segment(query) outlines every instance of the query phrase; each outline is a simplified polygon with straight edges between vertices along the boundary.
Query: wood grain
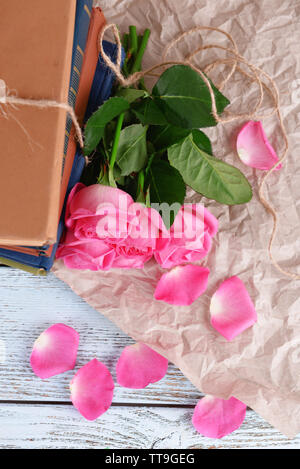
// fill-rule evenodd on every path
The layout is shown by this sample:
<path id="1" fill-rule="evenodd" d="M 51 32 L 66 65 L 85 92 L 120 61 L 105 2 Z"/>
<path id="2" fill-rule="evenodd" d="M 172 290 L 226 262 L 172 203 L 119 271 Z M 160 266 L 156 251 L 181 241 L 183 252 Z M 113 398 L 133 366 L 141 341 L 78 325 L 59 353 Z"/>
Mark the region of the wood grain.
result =
<path id="1" fill-rule="evenodd" d="M 33 343 L 38 336 L 44 329 L 57 322 L 62 322 L 73 327 L 79 332 L 81 337 L 76 370 L 95 357 L 102 361 L 110 370 L 115 380 L 115 365 L 124 347 L 134 342 L 106 318 L 94 310 L 75 294 L 63 283 L 51 274 L 46 278 L 35 277 L 19 271 L 4 268 L 0 268 L 0 318 L 0 339 L 6 348 L 6 362 L 4 366 L 0 364 L 0 401 L 14 400 L 59 401 L 65 401 L 69 399 L 68 385 L 74 374 L 74 371 L 43 381 L 34 376 L 29 364 L 29 359 Z M 195 404 L 201 395 L 197 389 L 188 381 L 176 367 L 170 364 L 168 374 L 161 382 L 141 391 L 134 391 L 116 386 L 115 402 L 126 403 Z"/>
<path id="2" fill-rule="evenodd" d="M 112 408 L 96 422 L 86 422 L 69 403 L 69 383 L 75 371 L 43 381 L 34 376 L 29 365 L 30 352 L 34 341 L 44 329 L 57 322 L 63 322 L 75 328 L 81 335 L 80 345 L 76 369 L 95 357 L 104 362 L 115 376 L 115 366 L 122 349 L 132 341 L 113 324 L 90 307 L 78 297 L 63 283 L 50 274 L 47 278 L 40 278 L 18 271 L 0 267 L 0 448 L 154 448 L 183 448 L 300 448 L 300 438 L 290 441 L 265 422 L 252 411 L 248 411 L 246 421 L 238 431 L 220 441 L 203 438 L 195 432 L 191 424 L 193 407 L 201 395 L 194 387 L 174 366 L 170 365 L 168 374 L 162 381 L 143 390 L 129 390 L 116 386 Z"/>
<path id="3" fill-rule="evenodd" d="M 193 429 L 191 422 L 192 410 L 144 407 L 113 407 L 96 422 L 87 422 L 72 407 L 62 406 L 0 405 L 0 448 L 38 448 L 53 449 L 72 448 L 149 449 L 212 449 L 283 448 L 287 449 L 300 448 L 300 438 L 291 441 L 281 435 L 252 412 L 249 412 L 243 426 L 233 434 L 221 440 L 214 440 L 202 437 Z"/>

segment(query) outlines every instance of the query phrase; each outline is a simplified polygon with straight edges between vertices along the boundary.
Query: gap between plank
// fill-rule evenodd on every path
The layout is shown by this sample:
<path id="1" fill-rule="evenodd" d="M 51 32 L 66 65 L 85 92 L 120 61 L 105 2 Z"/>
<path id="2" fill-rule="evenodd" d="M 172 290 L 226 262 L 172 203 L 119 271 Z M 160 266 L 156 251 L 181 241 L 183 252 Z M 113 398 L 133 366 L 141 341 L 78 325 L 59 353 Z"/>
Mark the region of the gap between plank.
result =
<path id="1" fill-rule="evenodd" d="M 44 405 L 49 406 L 53 405 L 60 406 L 72 406 L 72 401 L 43 401 L 21 400 L 0 400 L 0 405 L 6 404 L 17 405 Z M 146 407 L 169 408 L 184 408 L 191 409 L 195 407 L 194 405 L 184 404 L 163 404 L 155 403 L 151 404 L 143 403 L 133 403 L 131 402 L 127 403 L 123 403 L 113 402 L 112 405 L 114 407 Z"/>
<path id="2" fill-rule="evenodd" d="M 133 402 L 123 403 L 114 402 L 110 405 L 113 407 L 121 407 L 156 408 L 192 409 L 196 406 L 192 404 L 175 404 L 169 403 L 170 404 L 149 403 L 151 404 L 143 403 L 131 403 Z M 42 401 L 20 400 L 0 400 L 0 405 L 34 405 L 57 406 L 71 406 L 73 405 L 71 401 Z M 249 411 L 252 411 L 251 407 L 246 409 Z"/>

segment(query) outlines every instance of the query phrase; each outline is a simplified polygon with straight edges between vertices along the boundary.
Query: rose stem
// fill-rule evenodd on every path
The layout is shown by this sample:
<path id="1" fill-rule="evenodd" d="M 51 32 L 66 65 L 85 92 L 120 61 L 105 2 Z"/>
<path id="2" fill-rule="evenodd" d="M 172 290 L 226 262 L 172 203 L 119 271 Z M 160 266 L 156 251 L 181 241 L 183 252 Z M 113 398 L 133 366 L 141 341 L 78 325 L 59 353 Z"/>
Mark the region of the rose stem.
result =
<path id="1" fill-rule="evenodd" d="M 136 26 L 130 26 L 129 28 L 129 32 L 130 48 L 132 52 L 132 57 L 133 55 L 134 57 L 138 50 L 138 38 L 137 33 Z"/>
<path id="2" fill-rule="evenodd" d="M 137 197 L 141 191 L 143 194 L 144 189 L 144 185 L 145 179 L 144 171 L 142 169 L 139 173 L 138 178 L 138 186 Z"/>
<path id="3" fill-rule="evenodd" d="M 148 43 L 151 32 L 148 28 L 144 32 L 139 49 L 136 56 L 135 61 L 131 70 L 132 74 L 141 70 L 142 62 L 143 57 Z"/>
<path id="4" fill-rule="evenodd" d="M 122 44 L 125 51 L 125 53 L 127 53 L 128 47 L 129 36 L 127 33 L 123 34 L 122 43 Z"/>
<path id="5" fill-rule="evenodd" d="M 125 53 L 125 58 L 123 66 L 123 72 L 127 78 L 128 74 L 128 68 L 127 64 L 129 59 L 128 57 L 129 53 L 129 34 L 125 33 L 123 36 L 122 43 Z"/>
<path id="6" fill-rule="evenodd" d="M 150 155 L 146 169 L 146 176 L 147 176 L 151 167 L 153 161 L 156 155 L 155 151 L 154 153 L 153 153 Z"/>
<path id="7" fill-rule="evenodd" d="M 125 115 L 125 113 L 121 113 L 119 117 L 117 123 L 116 131 L 115 134 L 114 139 L 111 156 L 110 161 L 110 169 L 112 173 L 114 166 L 116 159 L 117 153 L 120 137 L 121 132 L 124 119 Z"/>

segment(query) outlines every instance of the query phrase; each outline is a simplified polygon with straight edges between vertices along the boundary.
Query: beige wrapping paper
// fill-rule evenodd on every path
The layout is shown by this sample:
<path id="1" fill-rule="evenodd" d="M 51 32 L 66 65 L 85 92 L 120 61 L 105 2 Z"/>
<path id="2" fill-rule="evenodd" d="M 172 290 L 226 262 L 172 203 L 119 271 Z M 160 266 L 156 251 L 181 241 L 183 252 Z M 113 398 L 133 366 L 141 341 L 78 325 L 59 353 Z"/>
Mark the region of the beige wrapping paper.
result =
<path id="1" fill-rule="evenodd" d="M 207 130 L 212 141 L 215 155 L 239 167 L 249 179 L 254 189 L 254 198 L 248 205 L 229 207 L 203 199 L 205 204 L 219 220 L 220 229 L 211 252 L 204 262 L 212 271 L 207 292 L 190 307 L 175 307 L 153 300 L 154 287 L 161 274 L 161 268 L 151 261 L 144 270 L 98 272 L 67 270 L 61 261 L 55 263 L 54 273 L 91 305 L 114 322 L 137 341 L 144 342 L 176 364 L 200 391 L 223 398 L 236 397 L 245 403 L 287 436 L 294 437 L 300 430 L 300 282 L 281 276 L 270 263 L 266 248 L 273 222 L 259 202 L 257 195 L 258 183 L 263 173 L 244 166 L 239 161 L 234 151 L 234 138 L 242 122 Z M 300 0 L 104 0 L 100 2 L 108 21 L 117 23 L 123 33 L 130 24 L 136 24 L 140 30 L 149 26 L 153 32 L 144 66 L 160 62 L 163 47 L 181 32 L 197 25 L 208 25 L 221 28 L 232 34 L 241 53 L 252 63 L 262 68 L 274 78 L 281 93 L 281 102 L 290 145 L 289 158 L 283 169 L 270 176 L 268 184 L 268 195 L 279 213 L 280 225 L 274 248 L 275 255 L 284 267 L 299 272 L 300 258 L 300 125 Z M 224 278 L 237 274 L 245 283 L 258 311 L 258 323 L 229 343 L 210 326 L 209 315 L 210 297 Z M 247 110 L 257 97 L 257 89 L 237 77 L 223 90 L 231 101 L 233 110 Z M 283 143 L 275 118 L 264 121 L 267 134 L 277 150 L 282 149 Z M 184 51 L 194 49 L 199 43 L 199 36 L 193 36 L 184 46 Z M 198 60 L 206 63 L 221 55 L 211 51 Z M 226 44 L 220 36 L 212 35 L 208 42 Z M 189 200 L 198 200 L 191 191 Z"/>

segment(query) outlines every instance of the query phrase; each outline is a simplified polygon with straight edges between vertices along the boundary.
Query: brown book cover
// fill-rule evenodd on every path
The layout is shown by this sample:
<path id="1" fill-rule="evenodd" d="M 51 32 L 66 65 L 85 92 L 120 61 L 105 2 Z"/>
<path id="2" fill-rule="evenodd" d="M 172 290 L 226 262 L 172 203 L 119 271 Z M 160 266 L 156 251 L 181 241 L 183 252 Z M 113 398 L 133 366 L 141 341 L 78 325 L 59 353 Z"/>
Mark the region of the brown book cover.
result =
<path id="1" fill-rule="evenodd" d="M 59 109 L 39 109 L 20 105 L 16 108 L 9 105 L 2 105 L 3 114 L 0 109 L 0 137 L 1 141 L 0 172 L 0 244 L 35 246 L 54 243 L 56 239 L 59 216 L 62 165 L 66 119 L 66 112 Z M 0 0 L 0 78 L 5 81 L 9 89 L 20 97 L 41 100 L 47 99 L 67 103 L 71 64 L 76 6 L 76 0 Z"/>
<path id="2" fill-rule="evenodd" d="M 98 37 L 101 30 L 106 22 L 105 18 L 100 8 L 93 8 L 84 59 L 81 74 L 77 97 L 75 111 L 79 121 L 82 125 L 88 102 L 89 96 L 93 81 L 98 61 L 99 52 L 98 49 Z M 61 200 L 61 209 L 64 202 L 66 192 L 71 170 L 73 163 L 77 147 L 74 136 L 74 126 L 71 131 L 66 158 L 64 172 L 62 181 Z M 11 246 L 9 250 L 37 256 L 40 256 L 40 251 L 33 248 L 21 246 Z M 53 248 L 53 244 L 46 251 L 42 251 L 44 256 L 51 256 Z M 6 249 L 9 247 L 0 244 L 0 248 Z"/>

